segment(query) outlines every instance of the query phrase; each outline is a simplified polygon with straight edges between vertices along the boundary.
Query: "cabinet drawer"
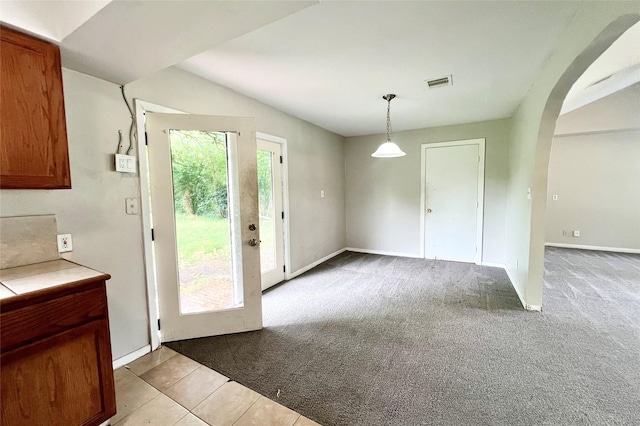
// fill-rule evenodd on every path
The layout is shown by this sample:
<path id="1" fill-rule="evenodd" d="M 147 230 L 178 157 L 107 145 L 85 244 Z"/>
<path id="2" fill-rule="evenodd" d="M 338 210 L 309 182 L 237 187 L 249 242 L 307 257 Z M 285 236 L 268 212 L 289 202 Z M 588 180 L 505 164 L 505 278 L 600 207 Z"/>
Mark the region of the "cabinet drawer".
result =
<path id="1" fill-rule="evenodd" d="M 106 292 L 104 286 L 99 287 L 16 309 L 2 312 L 0 316 L 0 348 L 3 353 L 21 345 L 27 344 L 99 318 L 107 318 L 107 311 Z"/>

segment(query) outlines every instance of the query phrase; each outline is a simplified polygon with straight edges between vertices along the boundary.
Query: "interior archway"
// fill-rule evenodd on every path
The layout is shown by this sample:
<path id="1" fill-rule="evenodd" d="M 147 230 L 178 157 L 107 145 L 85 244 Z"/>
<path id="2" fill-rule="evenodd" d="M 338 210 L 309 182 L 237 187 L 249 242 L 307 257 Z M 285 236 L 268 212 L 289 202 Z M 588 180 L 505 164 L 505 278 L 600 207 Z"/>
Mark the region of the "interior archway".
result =
<path id="1" fill-rule="evenodd" d="M 567 94 L 573 85 L 594 61 L 603 53 L 625 32 L 640 20 L 640 14 L 628 14 L 619 17 L 609 24 L 571 63 L 558 80 L 550 93 L 543 109 L 538 130 L 532 181 L 532 192 L 536 196 L 532 197 L 531 208 L 531 220 L 529 254 L 528 294 L 536 307 L 542 307 L 542 298 L 547 202 L 548 171 L 552 142 L 557 120 Z"/>

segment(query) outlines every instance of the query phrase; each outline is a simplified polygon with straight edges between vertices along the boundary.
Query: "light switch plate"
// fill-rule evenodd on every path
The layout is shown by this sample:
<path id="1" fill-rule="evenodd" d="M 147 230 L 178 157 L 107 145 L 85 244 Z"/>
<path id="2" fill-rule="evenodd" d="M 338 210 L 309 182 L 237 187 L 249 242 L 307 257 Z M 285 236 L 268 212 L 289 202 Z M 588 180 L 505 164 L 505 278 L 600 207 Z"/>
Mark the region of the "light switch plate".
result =
<path id="1" fill-rule="evenodd" d="M 57 240 L 58 250 L 60 253 L 72 251 L 73 250 L 72 239 L 71 234 L 58 234 L 57 236 Z"/>
<path id="2" fill-rule="evenodd" d="M 116 171 L 126 173 L 136 173 L 136 157 L 134 156 L 119 154 L 115 154 L 115 167 Z"/>

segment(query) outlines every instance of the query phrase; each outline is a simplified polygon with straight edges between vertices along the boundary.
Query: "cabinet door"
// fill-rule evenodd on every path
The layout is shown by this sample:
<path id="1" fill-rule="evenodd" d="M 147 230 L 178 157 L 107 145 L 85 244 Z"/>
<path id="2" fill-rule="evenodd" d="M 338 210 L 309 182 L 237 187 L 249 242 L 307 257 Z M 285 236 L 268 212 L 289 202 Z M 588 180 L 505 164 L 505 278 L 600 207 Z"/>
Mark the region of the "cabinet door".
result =
<path id="1" fill-rule="evenodd" d="M 3 354 L 0 361 L 2 366 L 1 383 L 2 395 L 1 418 L 0 423 L 4 426 L 31 425 L 98 425 L 113 416 L 116 411 L 113 375 L 109 337 L 108 320 L 103 318 L 69 330 L 44 340 Z"/>
<path id="2" fill-rule="evenodd" d="M 0 188 L 44 189 L 71 188 L 62 83 L 59 47 L 4 27 L 0 27 L 0 123 Z"/>

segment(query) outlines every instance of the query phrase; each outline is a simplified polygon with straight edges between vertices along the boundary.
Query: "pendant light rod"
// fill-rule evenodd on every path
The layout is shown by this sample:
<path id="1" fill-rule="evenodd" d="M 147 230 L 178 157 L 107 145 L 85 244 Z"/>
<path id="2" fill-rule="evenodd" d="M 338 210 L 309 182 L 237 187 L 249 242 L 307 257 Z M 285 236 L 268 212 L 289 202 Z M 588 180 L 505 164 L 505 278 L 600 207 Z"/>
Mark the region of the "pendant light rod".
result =
<path id="1" fill-rule="evenodd" d="M 391 133 L 390 110 L 390 101 L 397 96 L 394 94 L 388 94 L 381 97 L 388 102 L 387 111 L 387 119 L 386 123 L 387 137 L 386 141 L 370 156 L 378 158 L 393 158 L 407 155 L 396 144 L 392 142 L 390 137 Z"/>
<path id="2" fill-rule="evenodd" d="M 387 142 L 390 142 L 391 127 L 390 120 L 390 104 L 391 100 L 395 98 L 397 96 L 394 94 L 388 94 L 383 96 L 383 100 L 387 100 L 388 104 L 387 113 L 387 120 L 386 124 L 387 124 L 386 128 L 387 132 Z"/>

